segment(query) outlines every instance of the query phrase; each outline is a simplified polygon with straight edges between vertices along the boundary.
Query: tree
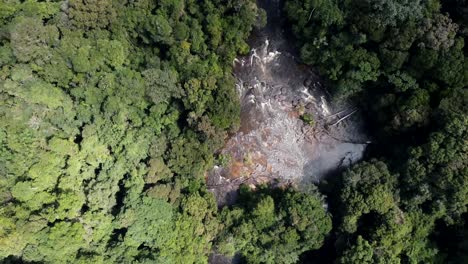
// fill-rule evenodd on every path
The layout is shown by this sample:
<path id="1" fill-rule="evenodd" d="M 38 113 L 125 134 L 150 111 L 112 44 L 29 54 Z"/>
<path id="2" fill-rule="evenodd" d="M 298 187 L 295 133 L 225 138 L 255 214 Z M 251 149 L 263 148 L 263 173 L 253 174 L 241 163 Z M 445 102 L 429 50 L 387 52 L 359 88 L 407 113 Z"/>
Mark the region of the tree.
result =
<path id="1" fill-rule="evenodd" d="M 340 199 L 347 202 L 343 203 L 343 216 L 342 228 L 344 232 L 353 233 L 358 229 L 358 222 L 361 217 L 369 213 L 385 214 L 396 206 L 396 198 L 394 193 L 397 177 L 389 172 L 388 167 L 381 161 L 373 160 L 370 162 L 364 162 L 355 166 L 343 175 L 343 188 L 340 195 Z"/>
<path id="2" fill-rule="evenodd" d="M 116 12 L 113 5 L 112 1 L 108 0 L 70 0 L 67 4 L 67 13 L 71 23 L 74 27 L 82 29 L 104 29 L 108 27 L 113 23 L 116 18 Z"/>
<path id="3" fill-rule="evenodd" d="M 54 25 L 44 25 L 40 18 L 28 17 L 18 17 L 13 23 L 10 31 L 11 45 L 15 57 L 21 62 L 28 62 L 33 61 L 39 64 L 42 64 L 50 60 L 53 55 L 50 46 L 56 45 L 58 42 L 59 33 L 57 27 Z"/>
<path id="4" fill-rule="evenodd" d="M 353 3 L 355 8 L 359 10 L 357 12 L 365 15 L 379 27 L 384 28 L 388 26 L 396 26 L 400 23 L 405 22 L 408 20 L 417 20 L 421 18 L 423 14 L 425 8 L 425 4 L 423 1 L 393 0 L 365 0 L 365 1 Z"/>
<path id="5" fill-rule="evenodd" d="M 9 0 L 1 5 L 0 20 L 0 161 L 0 262 L 103 263 L 157 262 L 166 263 L 206 263 L 213 241 L 220 229 L 214 196 L 206 190 L 203 174 L 213 163 L 213 154 L 222 144 L 227 131 L 235 128 L 239 121 L 239 104 L 231 76 L 232 62 L 237 53 L 249 51 L 246 39 L 262 13 L 252 1 L 114 1 L 106 0 L 34 1 Z M 296 241 L 298 237 L 290 226 L 288 231 L 281 231 L 283 241 Z M 297 258 L 296 252 L 286 258 Z M 286 247 L 283 252 L 293 251 Z"/>
<path id="6" fill-rule="evenodd" d="M 129 208 L 124 212 L 121 221 L 122 227 L 127 229 L 124 239 L 124 243 L 128 246 L 137 248 L 141 245 L 157 250 L 163 249 L 168 242 L 173 239 L 174 233 L 170 232 L 173 228 L 172 218 L 173 216 L 173 209 L 170 204 L 158 199 L 153 199 L 145 196 L 142 201 L 138 203 L 137 208 Z"/>
<path id="7" fill-rule="evenodd" d="M 181 98 L 183 92 L 178 83 L 178 79 L 177 72 L 171 69 L 164 70 L 156 69 L 149 69 L 145 71 L 144 70 L 143 74 L 147 88 L 147 94 L 155 104 L 163 103 L 169 103 L 171 98 Z"/>
<path id="8" fill-rule="evenodd" d="M 360 236 L 358 236 L 356 244 L 346 251 L 345 252 L 341 258 L 340 257 L 339 263 L 345 264 L 348 263 L 358 263 L 369 264 L 374 263 L 373 260 L 373 249 L 369 243 L 369 242 L 364 239 Z"/>
<path id="9" fill-rule="evenodd" d="M 410 208 L 418 207 L 425 208 L 429 207 L 431 211 L 443 211 L 445 215 L 446 220 L 450 222 L 457 218 L 466 211 L 467 179 L 468 175 L 465 168 L 466 161 L 464 161 L 465 156 L 463 148 L 458 142 L 463 142 L 466 138 L 466 119 L 464 103 L 467 99 L 466 92 L 459 91 L 453 94 L 451 97 L 444 99 L 439 107 L 439 113 L 442 117 L 443 127 L 441 131 L 432 133 L 425 144 L 411 149 L 410 157 L 404 167 L 403 181 L 405 185 L 403 189 L 408 197 L 406 205 Z"/>
<path id="10" fill-rule="evenodd" d="M 425 21 L 424 29 L 425 33 L 425 41 L 419 45 L 422 46 L 437 50 L 443 49 L 446 50 L 453 46 L 455 42 L 455 37 L 458 30 L 458 25 L 452 22 L 452 20 L 447 15 L 437 14 L 433 19 L 429 19 Z"/>
<path id="11" fill-rule="evenodd" d="M 320 248 L 326 236 L 331 229 L 331 220 L 321 204 L 321 200 L 314 194 L 306 194 L 292 190 L 268 189 L 265 185 L 258 190 L 250 190 L 245 186 L 241 188 L 240 199 L 241 203 L 232 209 L 224 209 L 221 215 L 221 222 L 226 224 L 224 230 L 217 240 L 217 248 L 224 254 L 234 254 L 237 250 L 241 253 L 248 263 L 296 263 L 300 254 L 307 250 Z"/>

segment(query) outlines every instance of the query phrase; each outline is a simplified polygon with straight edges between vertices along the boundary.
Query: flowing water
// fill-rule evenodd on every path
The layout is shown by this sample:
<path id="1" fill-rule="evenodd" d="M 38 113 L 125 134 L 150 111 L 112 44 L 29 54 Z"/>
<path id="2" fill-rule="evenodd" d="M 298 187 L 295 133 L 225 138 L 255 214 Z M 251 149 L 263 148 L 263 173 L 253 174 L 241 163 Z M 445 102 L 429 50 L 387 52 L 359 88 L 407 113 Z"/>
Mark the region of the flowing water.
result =
<path id="1" fill-rule="evenodd" d="M 223 165 L 216 165 L 208 175 L 207 183 L 211 191 L 216 195 L 219 205 L 232 203 L 239 185 L 243 183 L 254 185 L 265 183 L 290 184 L 301 187 L 311 183 L 316 183 L 337 169 L 346 167 L 362 158 L 363 153 L 369 141 L 363 129 L 359 110 L 346 103 L 337 104 L 330 101 L 329 95 L 318 75 L 314 73 L 313 68 L 300 64 L 294 51 L 291 39 L 284 31 L 280 2 L 272 0 L 259 1 L 259 5 L 267 11 L 268 23 L 266 27 L 253 33 L 249 41 L 252 48 L 249 55 L 237 58 L 234 62 L 234 73 L 237 79 L 236 85 L 241 104 L 241 125 L 239 130 L 228 139 L 221 153 L 228 161 Z M 312 115 L 315 124 L 307 124 L 300 119 L 303 114 Z"/>

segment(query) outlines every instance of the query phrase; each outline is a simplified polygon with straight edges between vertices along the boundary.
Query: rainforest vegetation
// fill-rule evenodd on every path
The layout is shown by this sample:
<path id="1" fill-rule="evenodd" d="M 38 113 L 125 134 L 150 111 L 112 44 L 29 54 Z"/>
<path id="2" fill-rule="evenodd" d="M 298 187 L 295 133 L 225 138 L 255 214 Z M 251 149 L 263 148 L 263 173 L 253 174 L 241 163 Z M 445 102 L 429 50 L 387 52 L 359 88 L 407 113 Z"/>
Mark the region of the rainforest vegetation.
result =
<path id="1" fill-rule="evenodd" d="M 321 0 L 287 0 L 284 8 L 291 24 L 303 62 L 314 65 L 328 81 L 336 100 L 350 99 L 360 104 L 366 113 L 376 138 L 376 144 L 372 147 L 367 160 L 358 164 L 338 178 L 336 182 L 323 187 L 329 193 L 333 204 L 330 208 L 334 219 L 333 237 L 334 260 L 340 263 L 465 263 L 468 259 L 468 248 L 466 243 L 468 192 L 468 91 L 468 46 L 468 2 L 464 0 L 430 0 L 426 1 L 388 0 L 333 1 Z"/>
<path id="2" fill-rule="evenodd" d="M 207 192 L 204 182 L 204 171 L 213 164 L 213 152 L 222 145 L 227 132 L 235 129 L 239 122 L 239 108 L 231 70 L 233 57 L 250 49 L 245 42 L 252 28 L 260 22 L 256 5 L 251 1 L 193 1 L 171 0 L 114 1 L 110 0 L 28 1 L 2 0 L 0 6 L 0 205 L 0 259 L 15 261 L 54 263 L 126 263 L 139 262 L 162 263 L 206 263 L 214 239 L 222 227 L 213 195 Z"/>
<path id="3" fill-rule="evenodd" d="M 468 1 L 461 0 L 285 0 L 284 10 L 303 62 L 317 68 L 326 80 L 335 100 L 352 100 L 365 111 L 375 140 L 364 160 L 337 176 L 308 191 L 260 186 L 254 189 L 242 185 L 236 204 L 219 208 L 205 183 L 205 172 L 217 162 L 216 152 L 239 126 L 240 106 L 232 71 L 233 58 L 250 50 L 246 41 L 251 31 L 265 25 L 265 12 L 250 0 L 0 0 L 0 263 L 206 263 L 213 252 L 229 256 L 238 254 L 245 263 L 296 263 L 300 262 L 349 263 L 466 263 L 468 259 L 468 105 L 468 42 Z"/>

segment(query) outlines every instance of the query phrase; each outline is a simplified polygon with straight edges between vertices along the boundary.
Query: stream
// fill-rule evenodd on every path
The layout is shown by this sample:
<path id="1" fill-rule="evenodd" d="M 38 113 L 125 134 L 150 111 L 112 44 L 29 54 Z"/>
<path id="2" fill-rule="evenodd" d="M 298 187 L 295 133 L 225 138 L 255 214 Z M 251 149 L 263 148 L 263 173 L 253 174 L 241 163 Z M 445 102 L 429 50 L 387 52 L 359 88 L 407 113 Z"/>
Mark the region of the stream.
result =
<path id="1" fill-rule="evenodd" d="M 207 174 L 207 184 L 211 192 L 215 194 L 219 206 L 233 203 L 240 184 L 256 185 L 264 183 L 272 183 L 280 185 L 291 185 L 301 188 L 313 183 L 317 183 L 338 169 L 346 168 L 361 159 L 369 141 L 359 109 L 347 103 L 333 103 L 324 83 L 312 67 L 301 64 L 295 50 L 292 38 L 285 30 L 280 0 L 262 0 L 257 3 L 267 11 L 268 19 L 267 26 L 260 30 L 254 30 L 249 40 L 249 44 L 252 48 L 248 55 L 239 57 L 234 61 L 234 74 L 237 80 L 236 86 L 241 104 L 241 122 L 239 130 L 228 139 L 220 153 L 228 161 L 217 165 Z M 313 117 L 313 124 L 308 124 L 300 119 L 304 114 Z"/>

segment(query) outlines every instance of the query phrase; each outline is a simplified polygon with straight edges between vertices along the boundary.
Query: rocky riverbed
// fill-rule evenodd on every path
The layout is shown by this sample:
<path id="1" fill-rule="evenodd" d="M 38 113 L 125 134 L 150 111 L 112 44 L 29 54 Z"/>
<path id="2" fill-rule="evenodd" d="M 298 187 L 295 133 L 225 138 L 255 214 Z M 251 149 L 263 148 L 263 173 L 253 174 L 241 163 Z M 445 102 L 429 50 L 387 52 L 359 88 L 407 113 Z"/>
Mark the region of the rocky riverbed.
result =
<path id="1" fill-rule="evenodd" d="M 319 181 L 338 168 L 346 167 L 362 158 L 363 153 L 369 141 L 364 130 L 360 110 L 346 103 L 332 103 L 324 83 L 311 67 L 300 64 L 294 51 L 293 44 L 283 29 L 279 1 L 265 0 L 259 3 L 261 7 L 267 10 L 268 22 L 266 27 L 253 33 L 250 42 L 252 48 L 249 55 L 237 58 L 234 62 L 234 72 L 237 79 L 236 85 L 241 104 L 241 125 L 239 131 L 229 138 L 220 154 L 226 162 L 217 165 L 208 173 L 207 183 L 211 191 L 216 195 L 219 205 L 229 204 L 234 201 L 238 187 L 243 183 L 254 186 L 262 183 L 291 184 L 299 187 Z"/>

